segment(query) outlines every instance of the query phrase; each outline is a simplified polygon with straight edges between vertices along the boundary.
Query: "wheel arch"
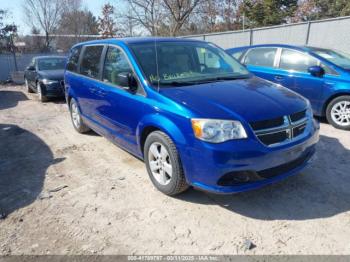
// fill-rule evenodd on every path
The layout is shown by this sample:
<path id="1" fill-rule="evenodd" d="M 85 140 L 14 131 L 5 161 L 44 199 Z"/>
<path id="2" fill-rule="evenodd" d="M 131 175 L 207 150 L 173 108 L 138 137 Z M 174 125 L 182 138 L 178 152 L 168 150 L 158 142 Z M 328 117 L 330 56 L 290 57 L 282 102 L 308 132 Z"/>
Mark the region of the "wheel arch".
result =
<path id="1" fill-rule="evenodd" d="M 350 91 L 348 92 L 343 92 L 345 91 L 337 93 L 336 93 L 330 96 L 326 101 L 323 106 L 322 111 L 322 116 L 325 116 L 326 114 L 327 108 L 328 106 L 331 102 L 332 101 L 338 97 L 343 96 L 350 96 Z"/>
<path id="2" fill-rule="evenodd" d="M 141 121 L 136 130 L 136 134 L 138 138 L 138 144 L 142 157 L 145 155 L 143 154 L 145 142 L 149 134 L 155 131 L 161 131 L 168 135 L 173 141 L 177 145 L 181 144 L 186 144 L 186 140 L 184 135 L 175 123 L 169 119 L 163 116 L 157 114 L 152 115 L 148 115 Z"/>

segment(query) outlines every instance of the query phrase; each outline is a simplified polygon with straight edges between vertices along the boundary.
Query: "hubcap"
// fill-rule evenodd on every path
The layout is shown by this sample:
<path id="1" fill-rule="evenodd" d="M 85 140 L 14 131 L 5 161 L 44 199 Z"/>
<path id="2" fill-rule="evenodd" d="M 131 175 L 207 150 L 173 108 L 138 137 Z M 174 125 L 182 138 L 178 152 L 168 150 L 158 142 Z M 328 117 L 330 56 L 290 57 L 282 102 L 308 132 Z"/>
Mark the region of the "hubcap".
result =
<path id="1" fill-rule="evenodd" d="M 172 165 L 169 154 L 165 146 L 160 143 L 156 142 L 151 145 L 149 149 L 148 156 L 149 166 L 151 170 L 153 176 L 159 184 L 163 185 L 167 185 L 171 181 L 172 175 Z"/>
<path id="2" fill-rule="evenodd" d="M 331 114 L 332 119 L 337 125 L 342 126 L 349 126 L 350 124 L 350 102 L 348 101 L 342 101 L 337 103 L 332 107 Z"/>
<path id="3" fill-rule="evenodd" d="M 74 103 L 73 102 L 71 109 L 71 114 L 73 122 L 76 128 L 79 128 L 80 126 L 80 117 L 77 105 Z"/>

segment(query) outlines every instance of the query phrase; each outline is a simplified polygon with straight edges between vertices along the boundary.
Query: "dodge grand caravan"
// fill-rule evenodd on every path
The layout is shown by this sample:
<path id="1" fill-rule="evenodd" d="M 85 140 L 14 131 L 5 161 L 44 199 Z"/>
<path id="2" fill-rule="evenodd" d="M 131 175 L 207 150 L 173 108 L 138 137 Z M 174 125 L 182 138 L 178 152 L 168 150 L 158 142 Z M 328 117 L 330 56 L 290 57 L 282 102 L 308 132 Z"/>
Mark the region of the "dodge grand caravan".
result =
<path id="1" fill-rule="evenodd" d="M 183 192 L 190 186 L 217 193 L 235 193 L 257 188 L 283 179 L 297 173 L 309 163 L 315 152 L 315 148 L 318 138 L 319 125 L 313 118 L 312 111 L 308 100 L 290 90 L 258 78 L 249 73 L 246 69 L 223 50 L 212 44 L 202 41 L 166 38 L 127 38 L 93 41 L 75 45 L 71 50 L 65 74 L 66 99 L 68 103 L 74 128 L 81 134 L 92 129 L 144 161 L 151 180 L 157 189 L 166 194 L 173 195 Z"/>

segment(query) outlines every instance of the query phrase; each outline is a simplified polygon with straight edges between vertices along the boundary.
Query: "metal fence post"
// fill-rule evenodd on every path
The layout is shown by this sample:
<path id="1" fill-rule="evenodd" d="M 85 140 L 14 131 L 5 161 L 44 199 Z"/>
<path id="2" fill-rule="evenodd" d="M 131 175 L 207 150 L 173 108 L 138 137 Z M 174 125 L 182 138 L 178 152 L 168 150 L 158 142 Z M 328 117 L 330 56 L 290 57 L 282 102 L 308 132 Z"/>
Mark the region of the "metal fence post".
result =
<path id="1" fill-rule="evenodd" d="M 310 32 L 311 22 L 312 21 L 308 21 L 307 28 L 306 36 L 305 45 L 308 45 L 309 41 Z"/>
<path id="2" fill-rule="evenodd" d="M 249 38 L 249 45 L 251 46 L 253 43 L 253 29 L 250 28 L 250 32 L 249 35 L 250 33 Z"/>

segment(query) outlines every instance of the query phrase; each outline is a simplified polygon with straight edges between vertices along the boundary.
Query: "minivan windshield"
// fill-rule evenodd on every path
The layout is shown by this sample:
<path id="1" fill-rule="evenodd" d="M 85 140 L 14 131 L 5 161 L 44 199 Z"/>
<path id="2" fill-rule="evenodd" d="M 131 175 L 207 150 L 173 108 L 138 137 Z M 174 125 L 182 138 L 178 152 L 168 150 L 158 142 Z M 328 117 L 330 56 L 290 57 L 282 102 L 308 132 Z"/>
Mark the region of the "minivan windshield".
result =
<path id="1" fill-rule="evenodd" d="M 190 41 L 156 41 L 158 42 L 135 43 L 129 44 L 136 57 L 145 75 L 153 86 L 179 86 L 236 79 L 249 77 L 250 74 L 246 68 L 221 49 L 209 43 Z"/>
<path id="2" fill-rule="evenodd" d="M 349 70 L 350 70 L 350 55 L 346 53 L 339 51 L 332 50 L 330 49 L 312 48 L 312 51 L 316 54 L 328 60 L 338 66 L 344 69 Z"/>
<path id="3" fill-rule="evenodd" d="M 66 62 L 66 58 L 62 57 L 63 58 L 42 58 L 38 60 L 38 68 L 40 71 L 53 70 L 63 70 L 65 67 Z"/>

